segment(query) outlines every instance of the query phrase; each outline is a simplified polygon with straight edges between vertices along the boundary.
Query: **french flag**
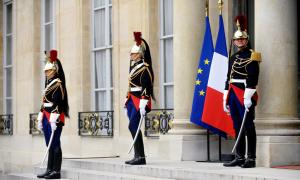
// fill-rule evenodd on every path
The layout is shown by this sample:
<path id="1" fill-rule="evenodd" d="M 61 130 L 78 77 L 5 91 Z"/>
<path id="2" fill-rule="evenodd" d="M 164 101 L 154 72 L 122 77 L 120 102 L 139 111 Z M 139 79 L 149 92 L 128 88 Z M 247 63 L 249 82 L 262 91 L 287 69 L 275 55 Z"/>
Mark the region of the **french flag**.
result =
<path id="1" fill-rule="evenodd" d="M 207 86 L 206 92 L 206 96 L 203 109 L 202 120 L 206 124 L 218 129 L 232 137 L 235 137 L 235 133 L 232 120 L 230 116 L 224 112 L 223 107 L 223 93 L 227 76 L 228 66 L 228 56 L 226 42 L 224 27 L 222 15 L 219 15 L 219 30 L 216 45 L 211 64 Z"/>
<path id="2" fill-rule="evenodd" d="M 205 21 L 205 32 L 202 47 L 201 54 L 199 59 L 199 63 L 196 75 L 194 94 L 193 102 L 192 107 L 190 119 L 192 123 L 193 123 L 207 129 L 212 132 L 220 135 L 221 136 L 226 137 L 226 133 L 210 125 L 203 121 L 203 113 L 206 97 L 207 99 L 207 89 L 209 74 L 211 66 L 211 62 L 213 58 L 214 50 L 212 38 L 210 25 L 208 16 L 206 16 Z"/>

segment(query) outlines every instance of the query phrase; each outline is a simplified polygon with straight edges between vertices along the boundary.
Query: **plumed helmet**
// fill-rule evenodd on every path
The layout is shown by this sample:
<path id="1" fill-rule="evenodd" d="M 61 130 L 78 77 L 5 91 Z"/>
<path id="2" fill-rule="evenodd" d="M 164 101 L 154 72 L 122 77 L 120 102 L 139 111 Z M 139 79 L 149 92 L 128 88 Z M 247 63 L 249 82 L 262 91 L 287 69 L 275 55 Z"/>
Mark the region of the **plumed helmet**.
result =
<path id="1" fill-rule="evenodd" d="M 236 22 L 237 29 L 234 34 L 233 38 L 234 40 L 237 39 L 248 39 L 249 37 L 247 31 L 247 20 L 246 16 L 240 15 L 235 18 L 235 22 Z"/>
<path id="2" fill-rule="evenodd" d="M 44 71 L 48 70 L 52 70 L 50 69 L 57 71 L 58 73 L 58 68 L 59 70 L 56 60 L 57 62 L 57 51 L 55 50 L 50 50 L 50 52 L 44 51 L 47 58 L 47 61 L 44 68 Z"/>
<path id="3" fill-rule="evenodd" d="M 141 32 L 135 32 L 133 33 L 134 35 L 134 39 L 136 43 L 132 46 L 130 53 L 139 53 L 143 56 L 144 56 L 146 48 L 146 47 L 143 41 L 142 42 L 142 37 L 140 36 L 142 36 Z"/>

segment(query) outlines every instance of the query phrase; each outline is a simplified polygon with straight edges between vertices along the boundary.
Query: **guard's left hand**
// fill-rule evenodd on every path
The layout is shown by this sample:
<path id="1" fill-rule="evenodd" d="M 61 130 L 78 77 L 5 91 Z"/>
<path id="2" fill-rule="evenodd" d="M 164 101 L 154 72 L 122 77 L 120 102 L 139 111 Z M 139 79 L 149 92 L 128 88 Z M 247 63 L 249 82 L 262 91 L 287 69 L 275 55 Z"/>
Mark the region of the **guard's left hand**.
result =
<path id="1" fill-rule="evenodd" d="M 146 111 L 145 108 L 141 108 L 140 111 L 141 116 L 145 116 L 146 115 Z"/>
<path id="2" fill-rule="evenodd" d="M 246 111 L 249 111 L 250 106 L 251 108 L 252 103 L 251 99 L 245 98 L 244 99 L 244 104 Z"/>
<path id="3" fill-rule="evenodd" d="M 56 122 L 52 122 L 50 123 L 52 131 L 55 131 L 57 128 Z"/>
<path id="4" fill-rule="evenodd" d="M 244 92 L 244 97 L 243 95 L 244 99 L 244 104 L 246 112 L 247 111 L 249 111 L 250 106 L 251 108 L 252 103 L 251 99 L 254 94 L 256 91 L 256 89 L 248 88 L 246 88 Z"/>
<path id="5" fill-rule="evenodd" d="M 141 116 L 145 116 L 146 114 L 146 106 L 148 102 L 148 100 L 146 99 L 140 99 L 139 108 L 140 108 L 140 112 Z"/>

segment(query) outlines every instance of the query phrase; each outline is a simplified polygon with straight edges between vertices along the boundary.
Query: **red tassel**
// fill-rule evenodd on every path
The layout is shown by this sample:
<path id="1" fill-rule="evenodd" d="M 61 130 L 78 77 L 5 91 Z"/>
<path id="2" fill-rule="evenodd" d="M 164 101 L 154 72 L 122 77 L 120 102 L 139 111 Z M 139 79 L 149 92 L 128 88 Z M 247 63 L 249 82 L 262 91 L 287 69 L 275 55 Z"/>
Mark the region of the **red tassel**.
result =
<path id="1" fill-rule="evenodd" d="M 140 45 L 142 41 L 141 36 L 142 36 L 141 32 L 134 32 L 134 38 L 136 42 L 136 45 L 139 46 Z"/>
<path id="2" fill-rule="evenodd" d="M 57 60 L 57 51 L 55 50 L 50 50 L 50 61 L 53 62 Z"/>
<path id="3" fill-rule="evenodd" d="M 247 17 L 243 15 L 238 15 L 240 16 L 236 16 L 235 19 L 235 23 L 236 23 L 238 19 L 241 29 L 241 31 L 246 31 L 248 29 L 247 24 Z"/>

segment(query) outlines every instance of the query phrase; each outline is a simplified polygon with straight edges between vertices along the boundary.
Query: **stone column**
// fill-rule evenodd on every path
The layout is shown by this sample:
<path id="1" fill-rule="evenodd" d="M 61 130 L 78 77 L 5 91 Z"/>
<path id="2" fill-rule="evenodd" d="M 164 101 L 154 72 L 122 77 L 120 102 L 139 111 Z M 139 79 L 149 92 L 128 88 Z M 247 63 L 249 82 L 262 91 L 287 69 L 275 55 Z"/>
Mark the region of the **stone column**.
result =
<path id="1" fill-rule="evenodd" d="M 199 2 L 195 0 L 188 3 L 182 0 L 173 2 L 174 10 L 173 16 L 174 20 L 173 24 L 174 30 L 174 37 L 173 41 L 174 53 L 174 110 L 175 119 L 174 124 L 176 128 L 173 132 L 175 134 L 194 134 L 189 128 L 193 127 L 190 123 L 190 114 L 191 110 L 196 73 L 199 61 L 199 53 L 201 49 L 205 27 L 205 3 Z M 184 25 L 181 23 L 176 22 L 184 22 Z"/>
<path id="2" fill-rule="evenodd" d="M 269 0 L 261 1 L 255 0 L 255 50 L 262 52 L 262 62 L 260 65 L 260 78 L 258 87 L 258 91 L 260 95 L 260 99 L 257 109 L 257 117 L 256 121 L 258 138 L 257 158 L 259 164 L 266 166 L 280 165 L 300 163 L 300 157 L 295 155 L 300 153 L 300 122 L 297 113 L 298 98 L 297 89 L 298 85 L 297 82 L 297 2 L 294 0 Z"/>
<path id="3" fill-rule="evenodd" d="M 36 89 L 36 84 L 39 84 L 40 80 L 40 65 L 39 67 L 40 59 L 39 55 L 40 49 L 40 42 L 38 39 L 40 35 L 40 27 L 36 26 L 36 24 L 40 24 L 40 3 L 31 0 L 26 2 L 19 2 L 13 3 L 14 17 L 13 25 L 14 31 L 13 35 L 14 37 L 13 57 L 13 119 L 15 126 L 14 135 L 21 135 L 25 136 L 29 135 L 28 132 L 28 128 L 23 128 L 28 126 L 29 118 L 29 114 L 37 111 L 40 106 L 40 101 L 41 97 L 38 97 L 39 104 L 37 105 L 34 100 L 37 100 L 35 94 L 40 94 L 40 89 Z M 26 36 L 22 35 L 26 34 Z"/>
<path id="4" fill-rule="evenodd" d="M 174 37 L 173 42 L 174 52 L 174 118 L 173 128 L 169 133 L 169 135 L 160 137 L 162 153 L 164 156 L 174 160 L 206 160 L 207 157 L 206 152 L 206 130 L 200 128 L 194 125 L 190 121 L 190 115 L 194 91 L 195 80 L 205 28 L 205 1 L 192 0 L 188 2 L 181 0 L 174 1 L 173 17 Z"/>

